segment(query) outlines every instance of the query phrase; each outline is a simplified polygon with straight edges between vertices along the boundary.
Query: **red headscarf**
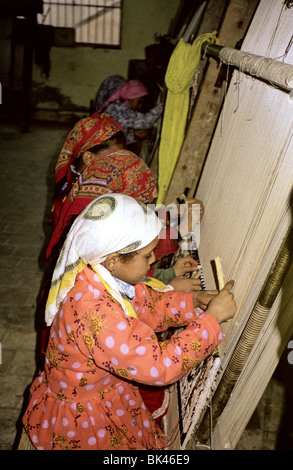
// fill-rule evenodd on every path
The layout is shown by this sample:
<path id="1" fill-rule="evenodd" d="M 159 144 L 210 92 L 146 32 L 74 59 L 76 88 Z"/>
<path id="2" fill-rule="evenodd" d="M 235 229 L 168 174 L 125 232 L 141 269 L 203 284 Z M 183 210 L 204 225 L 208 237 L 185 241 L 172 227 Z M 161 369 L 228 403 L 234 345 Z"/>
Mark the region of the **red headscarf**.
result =
<path id="1" fill-rule="evenodd" d="M 157 195 L 156 182 L 153 174 L 147 165 L 136 155 L 129 150 L 107 150 L 93 159 L 74 183 L 71 190 L 62 205 L 58 220 L 52 235 L 47 251 L 47 259 L 51 256 L 52 250 L 67 231 L 74 217 L 80 213 L 95 197 L 105 193 L 122 193 L 131 196 L 144 203 L 150 203 Z"/>
<path id="2" fill-rule="evenodd" d="M 79 157 L 79 155 L 93 147 L 104 142 L 123 129 L 118 123 L 105 114 L 95 114 L 90 117 L 84 118 L 77 122 L 66 138 L 64 145 L 58 158 L 55 170 L 55 182 L 57 183 L 64 178 L 70 169 L 70 165 Z"/>
<path id="3" fill-rule="evenodd" d="M 122 130 L 122 127 L 106 114 L 100 114 L 84 118 L 77 122 L 68 135 L 58 158 L 55 170 L 55 177 L 56 189 L 58 188 L 57 194 L 55 194 L 53 206 L 50 219 L 54 229 L 58 220 L 63 203 L 70 191 L 74 182 L 78 175 L 71 170 L 71 166 L 82 153 L 106 141 Z"/>

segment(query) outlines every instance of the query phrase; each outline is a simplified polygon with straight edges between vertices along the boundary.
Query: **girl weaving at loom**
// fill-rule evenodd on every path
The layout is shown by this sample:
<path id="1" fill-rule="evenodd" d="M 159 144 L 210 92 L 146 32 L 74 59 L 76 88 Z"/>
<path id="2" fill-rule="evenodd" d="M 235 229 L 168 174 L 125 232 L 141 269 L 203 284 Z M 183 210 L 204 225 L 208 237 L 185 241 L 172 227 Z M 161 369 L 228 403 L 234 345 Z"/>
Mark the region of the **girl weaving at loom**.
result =
<path id="1" fill-rule="evenodd" d="M 47 263 L 37 308 L 37 322 L 39 326 L 38 345 L 37 363 L 42 367 L 42 357 L 47 341 L 47 328 L 43 323 L 45 305 L 54 267 L 68 230 L 74 219 L 86 206 L 90 202 L 99 195 L 111 192 L 125 193 L 144 202 L 148 202 L 157 196 L 155 178 L 145 163 L 137 156 L 129 151 L 125 150 L 125 137 L 120 125 L 108 116 L 103 114 L 84 118 L 77 122 L 67 136 L 57 160 L 55 171 L 55 192 L 51 216 L 51 223 L 53 231 L 46 250 Z"/>
<path id="2" fill-rule="evenodd" d="M 121 138 L 121 127 L 107 115 L 103 114 L 85 118 L 77 122 L 67 137 L 57 161 L 55 173 L 56 186 L 63 189 L 55 197 L 51 220 L 54 229 L 47 250 L 48 267 L 44 277 L 43 287 L 37 311 L 38 329 L 37 362 L 39 371 L 43 366 L 43 361 L 48 339 L 49 328 L 44 324 L 44 310 L 53 271 L 59 253 L 69 228 L 79 213 L 98 195 L 116 192 L 127 194 L 142 202 L 147 203 L 151 202 L 157 195 L 155 178 L 146 164 L 135 154 L 123 148 L 123 138 Z M 201 290 L 199 279 L 188 279 L 182 276 L 187 272 L 196 270 L 197 263 L 191 258 L 178 260 L 172 268 L 152 270 L 152 277 L 161 277 L 166 284 L 170 283 L 176 290 Z M 146 388 L 140 390 L 151 412 L 155 412 L 157 420 L 161 419 L 166 410 L 163 406 L 165 394 L 162 390 Z M 177 248 L 177 240 L 163 239 L 159 242 L 163 248 L 157 247 L 156 251 L 158 257 L 167 252 L 175 252 Z"/>
<path id="3" fill-rule="evenodd" d="M 122 127 L 105 114 L 84 118 L 77 122 L 68 135 L 58 158 L 55 170 L 55 180 L 56 188 L 51 217 L 53 232 L 47 251 L 47 258 L 51 257 L 52 251 L 64 234 L 72 221 L 93 198 L 104 193 L 115 192 L 125 193 L 143 202 L 149 202 L 155 198 L 157 194 L 154 175 L 145 163 L 135 154 L 125 149 L 125 138 Z"/>
<path id="4" fill-rule="evenodd" d="M 57 161 L 55 173 L 56 187 L 63 188 L 56 191 L 51 217 L 53 232 L 47 248 L 47 259 L 53 256 L 53 263 L 58 255 L 68 229 L 74 219 L 86 206 L 93 198 L 105 193 L 116 192 L 127 194 L 144 203 L 151 203 L 157 195 L 156 182 L 153 174 L 147 165 L 136 155 L 130 151 L 125 149 L 125 141 L 121 135 L 122 128 L 108 116 L 104 114 L 85 118 L 77 122 L 69 134 Z M 199 281 L 188 279 L 173 279 L 196 269 L 196 263 L 189 257 L 187 261 L 179 260 L 174 267 L 170 268 L 163 278 L 165 283 L 171 282 L 174 287 L 180 289 L 191 289 L 200 288 Z M 167 240 L 163 243 L 168 245 L 167 249 L 173 254 L 177 249 L 177 242 L 173 240 Z M 155 269 L 154 277 L 163 275 L 164 269 Z"/>
<path id="5" fill-rule="evenodd" d="M 163 110 L 163 103 L 160 103 L 155 106 L 148 112 L 142 112 L 143 99 L 150 94 L 149 92 L 143 83 L 138 80 L 129 80 L 113 92 L 105 101 L 101 106 L 96 108 L 97 113 L 105 112 L 108 115 L 122 126 L 126 137 L 126 145 L 128 146 L 135 143 L 138 138 L 146 138 L 149 130 L 161 115 Z"/>
<path id="6" fill-rule="evenodd" d="M 97 449 L 105 450 L 162 449 L 168 445 L 167 440 L 146 408 L 138 391 L 138 384 L 146 384 L 159 387 L 174 383 L 211 353 L 221 340 L 221 330 L 219 324 L 233 317 L 236 308 L 233 296 L 229 291 L 234 284 L 230 281 L 220 293 L 205 291 L 190 293 L 174 292 L 156 280 L 144 277 L 154 259 L 153 252 L 157 244 L 161 228 L 160 221 L 153 211 L 131 197 L 120 194 L 110 194 L 99 197 L 90 203 L 76 219 L 69 232 L 56 265 L 46 308 L 46 322 L 51 326 L 49 343 L 47 348 L 45 370 L 34 381 L 31 388 L 31 398 L 23 419 L 25 428 L 36 449 Z M 166 342 L 159 342 L 154 332 L 164 331 L 171 326 L 187 326 L 178 334 L 174 335 Z"/>

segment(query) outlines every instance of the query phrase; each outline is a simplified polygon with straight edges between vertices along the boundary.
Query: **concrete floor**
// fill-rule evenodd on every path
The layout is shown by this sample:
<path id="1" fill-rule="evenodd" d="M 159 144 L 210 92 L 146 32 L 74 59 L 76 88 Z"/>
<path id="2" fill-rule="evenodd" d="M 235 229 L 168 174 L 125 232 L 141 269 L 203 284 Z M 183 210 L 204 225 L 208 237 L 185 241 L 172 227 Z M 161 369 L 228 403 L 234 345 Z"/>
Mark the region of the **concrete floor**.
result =
<path id="1" fill-rule="evenodd" d="M 0 122 L 0 147 L 1 161 L 0 184 L 1 190 L 0 197 L 1 215 L 0 268 L 1 272 L 0 337 L 2 356 L 2 363 L 0 367 L 1 386 L 0 391 L 0 450 L 12 449 L 16 434 L 16 425 L 21 412 L 25 393 L 35 372 L 35 353 L 36 337 L 35 324 L 36 302 L 42 276 L 42 252 L 49 226 L 47 222 L 52 198 L 53 172 L 55 161 L 68 132 L 68 125 L 43 127 L 37 124 L 31 126 L 30 132 L 20 133 L 18 123 L 4 124 Z"/>
<path id="2" fill-rule="evenodd" d="M 37 299 L 43 271 L 43 248 L 46 244 L 46 236 L 49 230 L 48 215 L 50 211 L 52 196 L 54 166 L 60 149 L 71 126 L 67 124 L 49 124 L 32 123 L 29 132 L 20 133 L 18 123 L 0 123 L 0 139 L 1 169 L 0 176 L 1 234 L 0 247 L 1 251 L 0 264 L 1 275 L 0 332 L 1 352 L 0 378 L 1 382 L 0 393 L 0 450 L 13 450 L 19 427 L 23 404 L 36 369 L 35 360 L 36 333 L 35 322 Z M 238 445 L 239 450 L 272 450 L 282 448 L 293 449 L 293 430 L 290 418 L 283 427 L 283 415 L 288 418 L 292 417 L 292 379 L 289 393 L 284 385 L 289 373 L 292 377 L 293 365 L 289 368 L 285 360 L 285 377 L 275 374 Z"/>

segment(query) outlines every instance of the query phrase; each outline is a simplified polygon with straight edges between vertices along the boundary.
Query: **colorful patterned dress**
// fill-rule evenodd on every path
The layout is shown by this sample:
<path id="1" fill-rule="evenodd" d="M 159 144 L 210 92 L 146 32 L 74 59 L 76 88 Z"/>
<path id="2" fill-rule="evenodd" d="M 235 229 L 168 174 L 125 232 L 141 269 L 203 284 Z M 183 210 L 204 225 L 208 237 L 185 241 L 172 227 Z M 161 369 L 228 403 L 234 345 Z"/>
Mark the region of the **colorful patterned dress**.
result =
<path id="1" fill-rule="evenodd" d="M 141 284 L 134 286 L 126 285 L 128 295 L 139 318 L 126 316 L 121 307 L 109 294 L 95 272 L 87 266 L 77 277 L 74 287 L 70 290 L 51 326 L 49 344 L 47 349 L 45 370 L 32 383 L 30 401 L 22 421 L 36 449 L 125 450 L 162 449 L 168 446 L 167 440 L 142 401 L 138 388 L 139 383 L 160 387 L 176 382 L 208 355 L 221 340 L 221 331 L 216 319 L 209 314 L 193 309 L 192 294 L 171 291 L 162 293 Z M 189 325 L 166 342 L 159 342 L 155 333 L 165 331 L 169 326 Z"/>
<path id="2" fill-rule="evenodd" d="M 154 199 L 157 194 L 155 177 L 151 171 L 143 161 L 136 155 L 127 149 L 113 150 L 107 150 L 97 156 L 92 161 L 75 180 L 72 184 L 71 190 L 63 201 L 58 213 L 58 217 L 55 221 L 55 226 L 49 243 L 47 249 L 47 259 L 51 254 L 53 249 L 67 231 L 75 217 L 95 198 L 103 194 L 112 193 L 121 193 L 126 194 L 144 203 L 148 203 Z"/>

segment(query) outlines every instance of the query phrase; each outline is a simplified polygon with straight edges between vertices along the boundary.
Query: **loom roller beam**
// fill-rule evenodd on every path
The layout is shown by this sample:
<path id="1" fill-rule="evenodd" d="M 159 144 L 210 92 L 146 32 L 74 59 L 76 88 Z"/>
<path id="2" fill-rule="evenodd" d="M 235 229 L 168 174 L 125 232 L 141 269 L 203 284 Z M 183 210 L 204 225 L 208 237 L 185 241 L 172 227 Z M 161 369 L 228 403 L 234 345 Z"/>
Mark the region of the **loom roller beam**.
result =
<path id="1" fill-rule="evenodd" d="M 262 79 L 287 91 L 293 91 L 293 65 L 282 62 L 269 58 L 230 48 L 207 42 L 203 42 L 201 51 L 203 55 L 208 55 L 225 64 L 235 66 L 241 71 L 249 74 L 254 77 Z"/>

